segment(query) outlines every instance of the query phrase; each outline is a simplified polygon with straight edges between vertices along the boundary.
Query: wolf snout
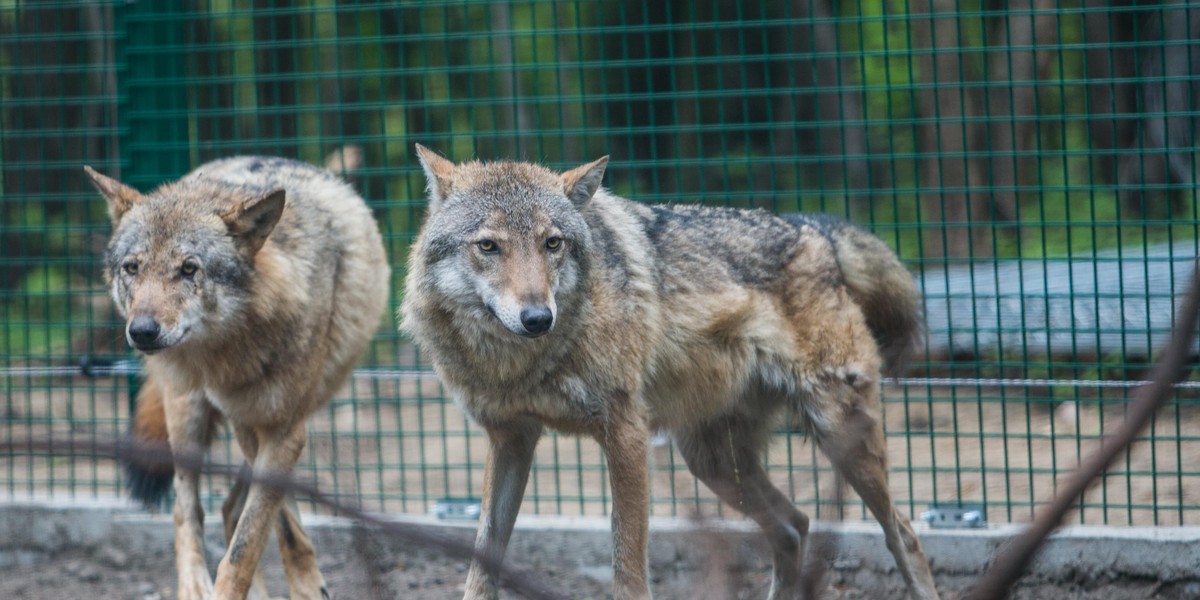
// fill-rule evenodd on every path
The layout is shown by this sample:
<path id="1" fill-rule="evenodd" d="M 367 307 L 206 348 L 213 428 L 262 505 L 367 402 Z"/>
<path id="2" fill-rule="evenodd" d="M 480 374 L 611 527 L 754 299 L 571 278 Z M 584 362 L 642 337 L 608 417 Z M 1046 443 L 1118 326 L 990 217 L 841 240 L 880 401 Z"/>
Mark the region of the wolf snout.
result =
<path id="1" fill-rule="evenodd" d="M 523 308 L 520 314 L 521 324 L 530 335 L 541 335 L 549 332 L 553 325 L 554 321 L 554 316 L 550 308 L 544 305 Z"/>
<path id="2" fill-rule="evenodd" d="M 162 332 L 161 325 L 153 318 L 148 316 L 136 316 L 127 324 L 127 340 L 133 348 L 146 352 L 151 352 L 161 349 L 163 345 L 160 340 Z"/>

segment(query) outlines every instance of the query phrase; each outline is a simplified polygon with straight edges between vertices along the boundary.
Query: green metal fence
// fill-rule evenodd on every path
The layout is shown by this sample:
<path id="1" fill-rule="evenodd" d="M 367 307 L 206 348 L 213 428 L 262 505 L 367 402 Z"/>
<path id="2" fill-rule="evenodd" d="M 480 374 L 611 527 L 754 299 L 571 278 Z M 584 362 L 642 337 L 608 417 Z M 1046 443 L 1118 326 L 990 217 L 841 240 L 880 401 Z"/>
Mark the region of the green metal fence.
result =
<path id="1" fill-rule="evenodd" d="M 983 503 L 990 521 L 1026 521 L 1036 505 L 1120 417 L 1125 399 L 1172 323 L 1173 300 L 1197 253 L 1194 91 L 1200 91 L 1200 8 L 1187 3 L 1020 2 L 638 1 L 421 2 L 192 0 L 178 3 L 0 0 L 0 355 L 0 435 L 101 436 L 126 430 L 137 370 L 101 281 L 99 259 L 109 228 L 102 204 L 80 170 L 87 163 L 145 189 L 207 160 L 239 153 L 265 153 L 316 161 L 348 143 L 365 149 L 365 166 L 351 177 L 379 218 L 393 263 L 393 305 L 400 300 L 407 248 L 422 217 L 424 185 L 411 148 L 418 141 L 455 158 L 522 158 L 563 169 L 609 153 L 608 187 L 637 201 L 716 204 L 835 213 L 869 227 L 896 249 L 926 289 L 928 347 L 904 379 L 886 386 L 885 420 L 892 457 L 891 486 L 902 508 L 915 516 L 930 504 Z M 411 346 L 390 327 L 382 330 L 347 392 L 314 419 L 302 472 L 327 491 L 375 510 L 423 513 L 436 498 L 479 495 L 484 445 Z M 1087 495 L 1075 520 L 1095 524 L 1195 524 L 1200 522 L 1200 416 L 1194 384 L 1186 384 L 1140 444 Z M 609 507 L 604 464 L 593 441 L 553 436 L 542 441 L 524 510 L 540 514 L 601 514 Z M 119 494 L 121 474 L 111 463 L 87 458 L 0 456 L 0 496 L 95 497 Z M 771 474 L 801 506 L 818 517 L 835 516 L 831 471 L 802 436 L 782 430 L 767 459 Z M 683 515 L 720 510 L 666 444 L 654 448 L 654 515 Z M 212 481 L 215 498 L 228 483 Z"/>

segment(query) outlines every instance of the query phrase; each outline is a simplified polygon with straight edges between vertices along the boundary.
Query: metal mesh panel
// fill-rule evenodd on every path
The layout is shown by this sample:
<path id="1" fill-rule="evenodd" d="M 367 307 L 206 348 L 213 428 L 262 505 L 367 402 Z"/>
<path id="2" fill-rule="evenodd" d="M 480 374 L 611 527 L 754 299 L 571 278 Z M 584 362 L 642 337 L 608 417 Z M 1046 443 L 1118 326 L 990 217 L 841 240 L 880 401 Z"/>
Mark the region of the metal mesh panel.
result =
<path id="1" fill-rule="evenodd" d="M 330 152 L 352 143 L 365 151 L 365 165 L 350 178 L 375 210 L 394 266 L 393 309 L 401 297 L 406 254 L 424 209 L 424 183 L 411 148 L 418 141 L 456 159 L 526 158 L 564 169 L 609 153 L 608 187 L 637 201 L 711 204 L 836 213 L 873 230 L 898 252 L 926 291 L 927 347 L 903 380 L 884 387 L 892 488 L 902 508 L 914 515 L 930 504 L 983 503 L 990 521 L 1021 521 L 1121 416 L 1126 396 L 1170 328 L 1175 297 L 1196 254 L 1194 92 L 1200 79 L 1200 11 L 1185 3 L 887 1 L 879 3 L 790 2 L 375 2 L 203 0 L 173 2 L 0 1 L 0 352 L 3 356 L 0 436 L 102 434 L 125 431 L 138 378 L 99 272 L 99 257 L 111 227 L 80 168 L 87 163 L 145 190 L 212 158 L 245 153 L 281 155 L 318 163 Z M 300 474 L 373 510 L 423 512 L 435 498 L 479 495 L 485 443 L 441 389 L 418 352 L 389 325 L 382 329 L 351 385 L 314 419 Z M 1196 390 L 1186 386 L 1137 447 L 1085 499 L 1077 520 L 1097 524 L 1200 523 Z M 606 472 L 594 441 L 551 436 L 541 443 L 524 511 L 543 514 L 601 514 L 609 508 Z M 104 460 L 0 456 L 0 494 L 87 497 L 119 494 L 120 470 Z M 783 430 L 767 455 L 770 473 L 799 504 L 819 517 L 833 514 L 832 472 L 800 433 Z M 666 443 L 653 449 L 654 515 L 682 515 L 719 510 Z M 217 455 L 236 455 L 226 439 Z M 228 484 L 213 480 L 215 498 Z"/>

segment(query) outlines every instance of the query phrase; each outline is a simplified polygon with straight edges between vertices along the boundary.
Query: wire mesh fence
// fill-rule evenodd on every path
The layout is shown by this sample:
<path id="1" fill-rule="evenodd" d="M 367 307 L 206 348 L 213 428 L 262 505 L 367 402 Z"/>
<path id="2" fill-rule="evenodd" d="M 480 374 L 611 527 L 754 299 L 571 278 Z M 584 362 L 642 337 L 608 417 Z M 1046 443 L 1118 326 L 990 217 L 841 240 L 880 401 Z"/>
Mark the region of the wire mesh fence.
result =
<path id="1" fill-rule="evenodd" d="M 873 230 L 897 251 L 922 285 L 929 324 L 925 348 L 904 379 L 885 385 L 885 416 L 896 501 L 914 517 L 929 505 L 983 504 L 989 521 L 1025 521 L 1064 473 L 1121 418 L 1125 400 L 1170 328 L 1177 294 L 1197 253 L 1193 92 L 1200 81 L 1200 7 L 1179 3 L 885 1 L 880 3 L 770 2 L 288 2 L 196 0 L 181 2 L 0 1 L 0 338 L 3 436 L 105 434 L 126 429 L 139 378 L 100 274 L 99 258 L 110 229 L 102 202 L 89 188 L 81 167 L 87 163 L 144 190 L 216 157 L 248 153 L 281 155 L 318 163 L 332 150 L 351 144 L 364 149 L 365 164 L 349 178 L 375 210 L 393 263 L 393 307 L 401 299 L 406 252 L 422 216 L 424 182 L 411 148 L 417 141 L 456 159 L 516 157 L 564 169 L 609 153 L 606 186 L 635 200 L 836 213 Z M 454 405 L 420 356 L 387 319 L 350 386 L 314 420 L 301 472 L 334 496 L 360 501 L 368 510 L 424 513 L 437 498 L 479 496 L 486 441 Z M 1194 524 L 1200 522 L 1200 412 L 1195 385 L 1184 384 L 1141 443 L 1085 499 L 1074 521 L 1099 524 Z M 595 442 L 563 436 L 542 440 L 523 510 L 539 514 L 603 514 L 610 507 L 605 467 Z M 0 458 L 0 494 L 74 497 L 118 495 L 120 472 L 111 462 L 11 455 Z M 833 513 L 833 474 L 811 444 L 785 424 L 766 459 L 771 475 L 797 503 L 819 518 Z M 653 514 L 679 515 L 722 510 L 665 442 L 653 449 Z"/>

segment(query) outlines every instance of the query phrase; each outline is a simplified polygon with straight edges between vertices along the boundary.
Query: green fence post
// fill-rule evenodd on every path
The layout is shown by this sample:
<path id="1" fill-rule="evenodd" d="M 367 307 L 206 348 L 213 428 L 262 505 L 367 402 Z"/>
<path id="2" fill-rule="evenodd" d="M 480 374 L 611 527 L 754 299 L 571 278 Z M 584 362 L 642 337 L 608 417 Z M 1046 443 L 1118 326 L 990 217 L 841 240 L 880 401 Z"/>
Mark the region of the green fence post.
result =
<path id="1" fill-rule="evenodd" d="M 178 177 L 189 169 L 190 162 L 187 107 L 185 47 L 185 9 L 175 2 L 133 2 L 118 8 L 116 18 L 124 24 L 124 35 L 117 39 L 117 54 L 124 66 L 119 83 L 122 100 L 120 153 L 122 166 L 121 179 L 138 189 L 147 190 L 166 180 Z M 134 413 L 140 380 L 133 374 L 127 377 L 130 417 Z"/>
<path id="2" fill-rule="evenodd" d="M 126 35 L 123 40 L 126 69 L 124 88 L 127 105 L 122 113 L 125 117 L 121 154 L 125 182 L 140 189 L 146 189 L 184 174 L 190 167 L 185 31 L 186 10 L 180 2 L 136 2 L 126 5 Z"/>

